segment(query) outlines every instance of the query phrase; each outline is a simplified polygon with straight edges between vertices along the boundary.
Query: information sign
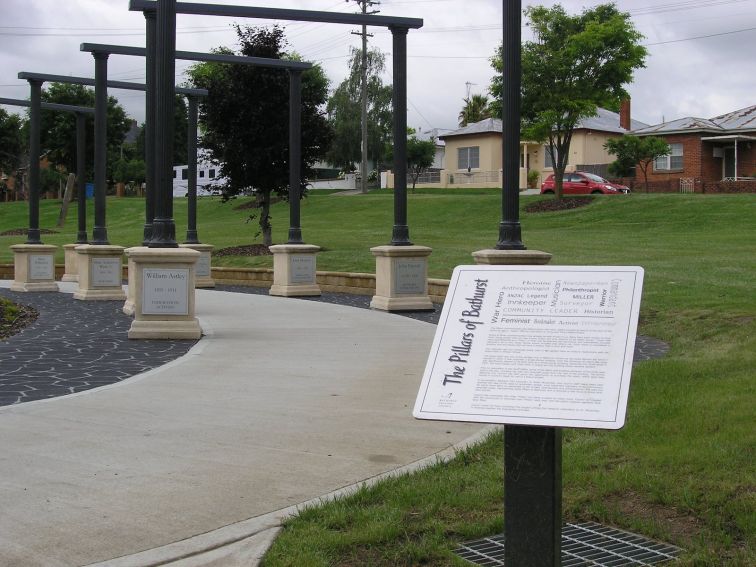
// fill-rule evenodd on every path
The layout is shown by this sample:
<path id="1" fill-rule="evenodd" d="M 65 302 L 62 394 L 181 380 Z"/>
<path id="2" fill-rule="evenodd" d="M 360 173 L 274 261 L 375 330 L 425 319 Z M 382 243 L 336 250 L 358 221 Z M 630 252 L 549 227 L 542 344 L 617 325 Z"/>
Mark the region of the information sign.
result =
<path id="1" fill-rule="evenodd" d="M 639 267 L 563 266 L 458 266 L 453 274 L 414 410 L 415 418 L 563 427 L 618 429 L 624 425 L 644 271 Z"/>
<path id="2" fill-rule="evenodd" d="M 395 293 L 400 294 L 424 294 L 426 290 L 425 268 L 426 264 L 424 260 L 409 260 L 395 259 L 395 268 L 394 272 L 395 276 Z"/>
<path id="3" fill-rule="evenodd" d="M 113 287 L 121 285 L 122 275 L 122 264 L 120 258 L 100 258 L 92 257 L 91 262 L 92 287 Z"/>
<path id="4" fill-rule="evenodd" d="M 54 260 L 52 255 L 45 255 L 33 254 L 29 256 L 29 279 L 34 280 L 54 280 Z"/>
<path id="5" fill-rule="evenodd" d="M 211 277 L 211 257 L 209 253 L 201 253 L 195 265 L 195 277 Z"/>
<path id="6" fill-rule="evenodd" d="M 289 279 L 291 284 L 310 284 L 315 282 L 315 256 L 307 254 L 294 254 L 289 257 L 290 264 Z"/>
<path id="7" fill-rule="evenodd" d="M 183 268 L 172 269 L 156 268 L 144 268 L 143 275 L 142 314 L 149 315 L 188 315 L 189 285 L 189 269 Z"/>

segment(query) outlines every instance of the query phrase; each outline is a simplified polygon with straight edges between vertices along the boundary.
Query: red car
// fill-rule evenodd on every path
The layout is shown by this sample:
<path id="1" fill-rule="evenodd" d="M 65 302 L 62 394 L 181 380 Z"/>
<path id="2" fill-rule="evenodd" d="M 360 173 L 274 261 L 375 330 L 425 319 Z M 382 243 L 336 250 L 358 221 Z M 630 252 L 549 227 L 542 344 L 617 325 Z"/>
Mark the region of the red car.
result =
<path id="1" fill-rule="evenodd" d="M 612 183 L 597 175 L 590 173 L 577 171 L 575 172 L 565 173 L 563 179 L 563 194 L 567 195 L 588 194 L 610 194 L 629 193 L 629 188 L 625 186 Z M 551 194 L 555 193 L 555 188 L 554 175 L 552 174 L 541 185 L 541 194 Z"/>

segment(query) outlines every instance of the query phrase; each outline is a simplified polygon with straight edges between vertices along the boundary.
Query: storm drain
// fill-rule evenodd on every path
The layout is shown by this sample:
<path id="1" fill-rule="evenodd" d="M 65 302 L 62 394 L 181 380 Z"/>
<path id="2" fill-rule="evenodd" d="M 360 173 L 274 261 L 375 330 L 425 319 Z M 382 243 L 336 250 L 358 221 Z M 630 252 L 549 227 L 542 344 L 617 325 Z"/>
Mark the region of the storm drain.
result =
<path id="1" fill-rule="evenodd" d="M 594 523 L 583 523 L 579 524 L 566 524 L 562 531 L 561 567 L 614 567 L 658 565 L 676 558 L 681 550 L 674 546 L 648 539 L 639 535 Z M 476 565 L 488 567 L 504 566 L 504 535 L 501 534 L 463 544 L 454 552 L 460 557 Z"/>

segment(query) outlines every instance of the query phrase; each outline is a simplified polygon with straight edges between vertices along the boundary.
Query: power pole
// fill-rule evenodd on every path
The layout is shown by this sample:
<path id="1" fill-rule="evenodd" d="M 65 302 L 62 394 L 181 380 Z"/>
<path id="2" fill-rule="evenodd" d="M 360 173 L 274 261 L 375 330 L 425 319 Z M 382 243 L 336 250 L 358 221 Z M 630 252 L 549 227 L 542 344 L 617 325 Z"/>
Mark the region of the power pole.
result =
<path id="1" fill-rule="evenodd" d="M 360 188 L 362 193 L 367 193 L 367 141 L 368 137 L 367 126 L 367 40 L 368 36 L 372 37 L 372 34 L 368 34 L 366 25 L 362 25 L 362 32 L 350 32 L 354 35 L 360 35 L 362 39 L 361 64 L 361 169 L 361 175 Z M 358 3 L 361 10 L 362 14 L 373 14 L 378 13 L 378 10 L 367 12 L 367 8 L 380 3 L 376 0 L 352 0 Z"/>

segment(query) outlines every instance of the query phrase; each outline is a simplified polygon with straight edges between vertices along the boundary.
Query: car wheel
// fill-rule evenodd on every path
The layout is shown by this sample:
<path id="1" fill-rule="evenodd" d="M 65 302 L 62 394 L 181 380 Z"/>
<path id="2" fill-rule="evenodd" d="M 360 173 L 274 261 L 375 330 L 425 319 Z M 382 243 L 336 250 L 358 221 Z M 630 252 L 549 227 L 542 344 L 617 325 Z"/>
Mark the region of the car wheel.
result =
<path id="1" fill-rule="evenodd" d="M 547 190 L 543 191 L 543 194 L 554 194 L 554 191 L 552 190 Z"/>
<path id="2" fill-rule="evenodd" d="M 599 190 L 595 190 L 591 192 L 593 193 L 591 194 L 603 194 L 603 192 Z"/>

